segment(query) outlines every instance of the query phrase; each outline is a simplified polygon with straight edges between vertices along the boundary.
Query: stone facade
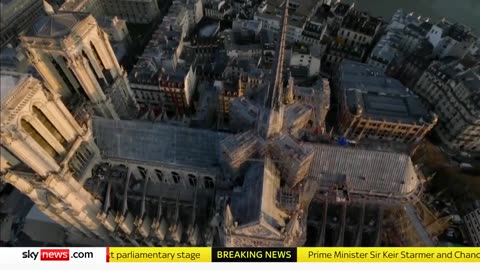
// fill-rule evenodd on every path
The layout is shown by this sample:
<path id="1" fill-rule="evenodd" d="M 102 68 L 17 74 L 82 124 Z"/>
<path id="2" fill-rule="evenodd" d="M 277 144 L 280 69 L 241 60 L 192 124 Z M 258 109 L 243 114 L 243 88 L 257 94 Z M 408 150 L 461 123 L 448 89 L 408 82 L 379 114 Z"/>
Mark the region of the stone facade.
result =
<path id="1" fill-rule="evenodd" d="M 420 96 L 428 103 L 439 116 L 439 124 L 434 130 L 448 147 L 452 149 L 479 152 L 480 150 L 480 91 L 480 78 L 478 67 L 469 68 L 463 65 L 458 61 L 451 62 L 433 62 L 422 75 L 413 89 Z"/>
<path id="2" fill-rule="evenodd" d="M 63 104 L 58 94 L 47 92 L 43 85 L 37 80 L 27 75 L 2 73 L 2 83 L 6 80 L 12 83 L 8 85 L 2 84 L 2 92 L 6 94 L 2 100 L 2 131 L 1 136 L 2 144 L 18 161 L 18 166 L 2 167 L 2 179 L 30 197 L 46 215 L 69 230 L 73 234 L 78 234 L 88 238 L 100 239 L 106 243 L 113 243 L 111 236 L 99 222 L 96 216 L 100 209 L 100 202 L 96 199 L 82 187 L 82 181 L 88 177 L 88 173 L 93 165 L 100 157 L 99 150 L 93 142 L 91 130 L 88 125 L 80 126 L 76 120 Z M 73 171 L 73 167 L 81 169 L 86 174 Z"/>
<path id="3" fill-rule="evenodd" d="M 29 33 L 21 37 L 22 44 L 26 51 L 29 59 L 50 89 L 61 96 L 63 101 L 71 108 L 76 107 L 83 100 L 89 102 L 98 114 L 108 118 L 119 119 L 133 118 L 137 115 L 138 106 L 129 85 L 125 72 L 118 62 L 110 44 L 107 34 L 99 27 L 95 19 L 90 15 L 70 13 L 62 13 L 40 18 Z"/>
<path id="4" fill-rule="evenodd" d="M 72 239 L 88 238 L 106 244 L 143 246 L 184 245 L 210 245 L 213 238 L 209 229 L 210 208 L 214 198 L 214 190 L 221 177 L 215 149 L 223 135 L 212 132 L 158 124 L 153 130 L 149 123 L 133 121 L 118 121 L 95 117 L 82 121 L 74 117 L 63 104 L 59 95 L 47 90 L 42 83 L 28 75 L 2 72 L 2 158 L 2 179 L 30 197 L 46 215 L 64 227 Z M 138 151 L 148 144 L 150 156 L 144 151 Z M 184 138 L 197 138 L 197 142 L 188 143 Z M 122 141 L 137 138 L 137 144 Z M 161 144 L 156 138 L 163 138 Z M 153 132 L 149 137 L 146 133 Z M 176 156 L 172 159 L 173 152 Z"/>
<path id="5" fill-rule="evenodd" d="M 418 97 L 411 93 L 398 81 L 383 75 L 382 69 L 369 65 L 351 61 L 343 61 L 334 77 L 334 85 L 339 96 L 339 106 L 340 127 L 344 137 L 352 140 L 359 141 L 365 138 L 395 141 L 411 144 L 420 142 L 439 120 L 435 114 L 427 111 Z"/>

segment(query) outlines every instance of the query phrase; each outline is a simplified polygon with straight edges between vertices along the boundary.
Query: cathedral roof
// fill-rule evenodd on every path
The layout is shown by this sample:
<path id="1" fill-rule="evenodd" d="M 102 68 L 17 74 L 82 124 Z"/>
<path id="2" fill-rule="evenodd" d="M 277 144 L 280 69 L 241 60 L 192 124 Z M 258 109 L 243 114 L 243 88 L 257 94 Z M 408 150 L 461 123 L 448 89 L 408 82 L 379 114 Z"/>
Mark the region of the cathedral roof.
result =
<path id="1" fill-rule="evenodd" d="M 210 169 L 219 167 L 218 155 L 219 143 L 226 135 L 222 133 L 206 130 L 196 129 L 176 126 L 160 123 L 155 123 L 144 121 L 118 121 L 106 119 L 98 117 L 93 117 L 93 132 L 98 146 L 107 158 L 163 164 L 167 165 L 182 166 Z"/>
<path id="2" fill-rule="evenodd" d="M 268 157 L 261 163 L 255 163 L 250 166 L 245 176 L 244 182 L 242 186 L 242 191 L 238 193 L 234 193 L 232 197 L 232 213 L 235 219 L 238 223 L 240 227 L 253 225 L 261 223 L 272 229 L 278 233 L 285 225 L 281 210 L 276 205 L 276 196 L 280 186 L 280 178 L 272 161 Z"/>
<path id="3" fill-rule="evenodd" d="M 319 144 L 310 144 L 314 151 L 314 158 L 310 167 L 308 175 L 311 177 L 320 181 L 322 186 L 330 186 L 341 182 L 342 179 L 346 179 L 349 187 L 353 193 L 374 193 L 380 196 L 388 196 L 390 195 L 403 197 L 413 192 L 420 183 L 411 160 L 408 155 L 401 153 L 378 151 L 356 148 L 351 148 Z"/>
<path id="4" fill-rule="evenodd" d="M 82 20 L 88 16 L 88 14 L 78 13 L 61 13 L 39 18 L 33 26 L 30 33 L 31 35 L 43 37 L 62 37 L 68 35 L 75 25 Z"/>

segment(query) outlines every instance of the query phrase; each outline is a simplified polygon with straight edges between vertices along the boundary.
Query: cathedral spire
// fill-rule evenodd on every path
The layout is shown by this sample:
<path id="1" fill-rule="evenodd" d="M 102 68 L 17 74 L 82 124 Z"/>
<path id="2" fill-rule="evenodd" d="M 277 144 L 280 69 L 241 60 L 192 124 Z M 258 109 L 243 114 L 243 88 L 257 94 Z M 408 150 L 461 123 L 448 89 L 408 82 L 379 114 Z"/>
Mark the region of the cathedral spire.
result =
<path id="1" fill-rule="evenodd" d="M 284 1 L 284 8 L 280 28 L 280 32 L 278 45 L 276 49 L 276 54 L 274 63 L 273 63 L 271 76 L 270 83 L 267 94 L 265 107 L 278 110 L 281 105 L 282 101 L 283 83 L 284 67 L 285 57 L 285 50 L 287 37 L 288 25 L 288 10 L 289 0 Z"/>
<path id="2" fill-rule="evenodd" d="M 267 139 L 280 132 L 283 127 L 283 116 L 284 112 L 283 95 L 283 79 L 285 56 L 285 49 L 287 37 L 288 21 L 288 7 L 289 1 L 285 0 L 283 8 L 283 14 L 281 20 L 280 32 L 278 45 L 276 49 L 276 54 L 270 77 L 270 82 L 266 93 L 263 110 L 260 114 L 260 118 L 257 124 L 257 129 L 261 136 Z"/>

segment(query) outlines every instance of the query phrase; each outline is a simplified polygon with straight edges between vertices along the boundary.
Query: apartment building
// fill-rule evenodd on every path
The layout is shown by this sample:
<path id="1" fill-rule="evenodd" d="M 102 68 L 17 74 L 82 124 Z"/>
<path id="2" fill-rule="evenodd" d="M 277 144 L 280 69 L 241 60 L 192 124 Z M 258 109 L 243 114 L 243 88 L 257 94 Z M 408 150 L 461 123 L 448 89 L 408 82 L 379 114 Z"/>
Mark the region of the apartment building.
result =
<path id="1" fill-rule="evenodd" d="M 460 60 L 449 61 L 447 60 L 433 62 L 422 75 L 415 86 L 414 91 L 425 100 L 438 115 L 440 120 L 438 125 L 435 129 L 436 133 L 447 146 L 452 149 L 480 152 L 480 76 L 478 64 L 476 66 L 468 67 Z"/>

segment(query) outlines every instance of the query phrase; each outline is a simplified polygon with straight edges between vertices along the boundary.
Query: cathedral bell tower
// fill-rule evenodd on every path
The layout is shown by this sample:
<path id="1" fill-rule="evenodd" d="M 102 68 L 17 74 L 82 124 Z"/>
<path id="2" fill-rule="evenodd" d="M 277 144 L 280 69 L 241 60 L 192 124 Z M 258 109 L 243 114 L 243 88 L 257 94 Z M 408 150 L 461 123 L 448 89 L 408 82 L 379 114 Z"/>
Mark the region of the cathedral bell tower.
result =
<path id="1" fill-rule="evenodd" d="M 99 150 L 93 140 L 90 126 L 85 117 L 77 119 L 71 114 L 61 100 L 59 94 L 48 92 L 42 83 L 29 75 L 7 72 L 1 72 L 1 79 L 2 102 L 1 107 L 1 178 L 31 198 L 47 216 L 63 226 L 72 235 L 90 239 L 96 239 L 105 243 L 113 243 L 107 231 L 97 219 L 101 203 L 90 194 L 84 187 L 84 181 L 89 175 L 94 164 L 100 159 Z"/>
<path id="2" fill-rule="evenodd" d="M 112 49 L 107 35 L 97 23 L 93 16 L 81 13 L 58 13 L 40 18 L 34 25 L 31 30 L 20 38 L 28 57 L 45 82 L 53 92 L 59 94 L 69 109 L 73 110 L 80 106 L 85 106 L 85 102 L 92 106 L 97 114 L 106 118 L 115 119 L 127 119 L 136 117 L 138 110 L 138 105 L 128 83 L 126 73 L 120 66 Z"/>

